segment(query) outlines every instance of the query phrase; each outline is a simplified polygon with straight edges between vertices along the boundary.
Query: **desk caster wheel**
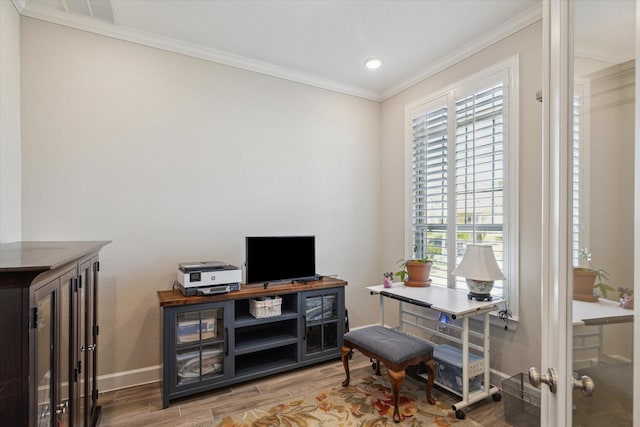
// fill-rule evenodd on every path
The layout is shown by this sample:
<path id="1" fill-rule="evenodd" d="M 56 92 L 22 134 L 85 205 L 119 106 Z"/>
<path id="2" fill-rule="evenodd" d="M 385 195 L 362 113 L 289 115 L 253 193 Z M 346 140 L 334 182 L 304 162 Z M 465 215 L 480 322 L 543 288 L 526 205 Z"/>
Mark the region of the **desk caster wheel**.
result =
<path id="1" fill-rule="evenodd" d="M 497 402 L 501 401 L 502 396 L 501 395 L 500 393 L 496 393 L 492 395 L 492 397 L 493 401 Z"/>
<path id="2" fill-rule="evenodd" d="M 466 418 L 465 413 L 461 410 L 456 410 L 455 413 L 456 418 L 460 420 L 462 420 Z"/>

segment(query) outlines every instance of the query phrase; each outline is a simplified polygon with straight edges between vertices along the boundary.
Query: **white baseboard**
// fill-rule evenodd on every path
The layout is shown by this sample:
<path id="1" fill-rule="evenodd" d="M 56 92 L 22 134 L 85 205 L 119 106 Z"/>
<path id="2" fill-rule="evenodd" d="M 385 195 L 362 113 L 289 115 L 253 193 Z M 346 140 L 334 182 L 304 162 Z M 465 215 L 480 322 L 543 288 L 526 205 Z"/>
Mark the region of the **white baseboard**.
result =
<path id="1" fill-rule="evenodd" d="M 156 382 L 160 382 L 162 375 L 162 365 L 156 365 L 143 368 L 98 376 L 98 389 L 101 393 Z M 491 369 L 491 382 L 500 388 L 502 381 L 510 376 L 495 369 Z M 353 329 L 352 330 L 360 329 L 364 327 L 374 325 L 367 325 Z"/>
<path id="2" fill-rule="evenodd" d="M 142 368 L 98 376 L 98 388 L 99 392 L 106 392 L 160 381 L 162 373 L 161 369 L 161 365 Z"/>

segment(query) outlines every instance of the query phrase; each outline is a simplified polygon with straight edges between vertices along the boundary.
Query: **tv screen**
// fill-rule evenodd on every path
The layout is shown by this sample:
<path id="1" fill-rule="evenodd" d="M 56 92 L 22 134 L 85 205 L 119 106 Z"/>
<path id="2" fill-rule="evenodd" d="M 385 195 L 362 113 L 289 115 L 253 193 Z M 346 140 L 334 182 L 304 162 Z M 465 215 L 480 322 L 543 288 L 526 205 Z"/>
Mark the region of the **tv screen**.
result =
<path id="1" fill-rule="evenodd" d="M 305 280 L 312 280 L 316 277 L 315 264 L 315 236 L 269 236 L 265 237 L 246 237 L 246 283 L 262 283 L 282 281 Z"/>

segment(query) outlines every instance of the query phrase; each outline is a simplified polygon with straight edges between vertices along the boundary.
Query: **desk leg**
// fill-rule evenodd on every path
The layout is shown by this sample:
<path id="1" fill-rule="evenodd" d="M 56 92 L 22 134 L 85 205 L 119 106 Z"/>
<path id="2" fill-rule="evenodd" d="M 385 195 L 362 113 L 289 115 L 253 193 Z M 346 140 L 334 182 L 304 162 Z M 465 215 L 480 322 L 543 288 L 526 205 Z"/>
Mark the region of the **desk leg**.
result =
<path id="1" fill-rule="evenodd" d="M 469 400 L 469 317 L 464 315 L 463 319 L 462 342 L 462 364 L 463 392 L 462 401 L 468 404 Z"/>
<path id="2" fill-rule="evenodd" d="M 490 313 L 486 312 L 483 317 L 484 323 L 483 349 L 484 367 L 484 385 L 482 391 L 474 392 L 472 397 L 470 397 L 469 384 L 469 316 L 463 317 L 463 326 L 461 339 L 462 343 L 462 369 L 463 387 L 462 400 L 451 407 L 456 412 L 456 417 L 461 420 L 465 417 L 462 409 L 485 398 L 493 395 L 494 400 L 500 400 L 499 389 L 490 385 Z"/>
<path id="3" fill-rule="evenodd" d="M 380 300 L 380 321 L 382 326 L 385 326 L 384 315 L 384 297 L 381 293 L 379 296 Z"/>
<path id="4" fill-rule="evenodd" d="M 489 393 L 490 389 L 490 317 L 488 311 L 484 316 L 484 349 L 483 353 L 484 359 L 484 391 Z"/>

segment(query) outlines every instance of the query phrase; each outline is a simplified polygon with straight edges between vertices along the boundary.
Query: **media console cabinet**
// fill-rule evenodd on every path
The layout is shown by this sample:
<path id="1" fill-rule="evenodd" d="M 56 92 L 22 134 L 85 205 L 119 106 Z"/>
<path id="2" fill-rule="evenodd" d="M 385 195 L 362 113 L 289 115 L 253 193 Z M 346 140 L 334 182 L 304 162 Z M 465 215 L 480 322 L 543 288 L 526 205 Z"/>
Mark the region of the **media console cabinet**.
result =
<path id="1" fill-rule="evenodd" d="M 108 241 L 86 241 L 82 242 L 19 242 L 0 244 L 0 346 L 2 353 L 0 368 L 0 424 L 4 426 L 95 426 L 99 422 L 100 408 L 97 404 L 97 342 L 98 330 L 97 317 L 98 275 L 99 268 L 98 253 Z"/>
<path id="2" fill-rule="evenodd" d="M 340 279 L 325 278 L 317 281 L 270 286 L 265 290 L 262 285 L 242 285 L 240 290 L 211 296 L 184 296 L 178 289 L 159 291 L 162 358 L 162 394 L 163 408 L 168 407 L 171 400 L 233 384 L 290 370 L 323 361 L 340 358 L 345 325 L 344 288 L 348 283 Z M 257 318 L 251 314 L 251 301 L 261 297 L 280 297 L 277 315 Z"/>

